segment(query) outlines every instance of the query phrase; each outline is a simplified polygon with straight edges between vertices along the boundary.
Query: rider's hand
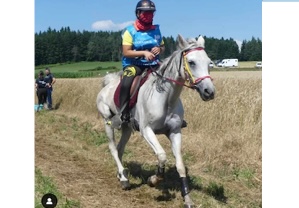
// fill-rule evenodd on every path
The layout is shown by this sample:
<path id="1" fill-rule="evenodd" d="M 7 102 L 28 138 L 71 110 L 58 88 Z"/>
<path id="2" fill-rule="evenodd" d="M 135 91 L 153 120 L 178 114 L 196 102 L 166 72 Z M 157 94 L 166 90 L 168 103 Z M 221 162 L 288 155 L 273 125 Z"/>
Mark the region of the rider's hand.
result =
<path id="1" fill-rule="evenodd" d="M 151 52 L 147 51 L 144 51 L 144 55 L 145 59 L 149 61 L 153 61 L 155 59 L 155 55 Z"/>
<path id="2" fill-rule="evenodd" d="M 153 47 L 151 50 L 152 53 L 156 55 L 160 54 L 161 50 L 161 48 L 156 46 L 157 47 Z"/>

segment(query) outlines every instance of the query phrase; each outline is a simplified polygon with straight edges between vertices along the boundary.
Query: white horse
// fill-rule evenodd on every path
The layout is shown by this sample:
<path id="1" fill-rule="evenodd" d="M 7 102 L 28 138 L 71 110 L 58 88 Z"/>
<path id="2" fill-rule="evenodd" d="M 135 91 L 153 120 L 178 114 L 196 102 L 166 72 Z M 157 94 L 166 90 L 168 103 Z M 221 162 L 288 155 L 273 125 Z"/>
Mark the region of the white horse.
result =
<path id="1" fill-rule="evenodd" d="M 140 133 L 153 149 L 158 159 L 158 168 L 157 173 L 148 179 L 148 184 L 154 186 L 163 179 L 166 160 L 166 154 L 164 150 L 157 139 L 156 134 L 163 134 L 167 136 L 171 142 L 172 151 L 176 159 L 176 167 L 181 180 L 181 192 L 184 202 L 184 207 L 193 207 L 194 205 L 190 197 L 186 175 L 186 171 L 181 154 L 181 128 L 183 121 L 184 111 L 180 96 L 184 85 L 197 90 L 202 100 L 207 101 L 213 99 L 215 94 L 215 89 L 209 74 L 209 67 L 210 59 L 204 49 L 204 40 L 202 36 L 197 39 L 191 39 L 185 40 L 182 36 L 178 35 L 177 40 L 177 49 L 170 57 L 166 58 L 160 66 L 155 72 L 151 73 L 147 81 L 141 86 L 136 104 L 131 111 L 134 122 L 138 126 Z M 109 147 L 118 168 L 118 178 L 120 181 L 123 189 L 129 189 L 130 186 L 127 174 L 122 164 L 122 158 L 125 146 L 131 136 L 132 130 L 131 126 L 126 123 L 121 125 L 121 137 L 117 147 L 115 142 L 114 133 L 115 126 L 111 123 L 116 116 L 119 120 L 120 110 L 114 103 L 113 97 L 120 80 L 120 74 L 107 74 L 104 79 L 103 88 L 99 93 L 97 97 L 97 107 L 100 115 L 104 118 L 106 133 L 109 139 Z"/>

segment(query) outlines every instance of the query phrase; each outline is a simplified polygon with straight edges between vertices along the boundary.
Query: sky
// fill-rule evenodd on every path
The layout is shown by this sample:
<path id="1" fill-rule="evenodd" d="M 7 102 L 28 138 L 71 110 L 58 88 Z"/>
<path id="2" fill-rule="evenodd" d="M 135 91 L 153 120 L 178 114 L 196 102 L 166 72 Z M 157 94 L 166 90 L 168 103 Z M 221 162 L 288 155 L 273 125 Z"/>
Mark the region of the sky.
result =
<path id="1" fill-rule="evenodd" d="M 239 42 L 252 39 L 252 37 L 262 39 L 262 4 L 261 0 L 233 0 L 219 1 L 211 0 L 207 1 L 199 0 L 178 1 L 170 0 L 154 0 L 157 9 L 154 19 L 154 24 L 159 24 L 163 36 L 168 37 L 172 35 L 175 39 L 179 33 L 186 38 L 196 37 L 199 35 L 204 35 L 208 37 L 221 38 L 227 39 L 232 38 Z M 35 32 L 45 31 L 50 27 L 58 30 L 64 27 L 69 26 L 71 30 L 103 31 L 115 31 L 120 30 L 135 20 L 135 7 L 138 1 L 130 1 L 121 0 L 117 1 L 109 0 L 90 0 L 86 1 L 82 0 L 35 0 Z"/>

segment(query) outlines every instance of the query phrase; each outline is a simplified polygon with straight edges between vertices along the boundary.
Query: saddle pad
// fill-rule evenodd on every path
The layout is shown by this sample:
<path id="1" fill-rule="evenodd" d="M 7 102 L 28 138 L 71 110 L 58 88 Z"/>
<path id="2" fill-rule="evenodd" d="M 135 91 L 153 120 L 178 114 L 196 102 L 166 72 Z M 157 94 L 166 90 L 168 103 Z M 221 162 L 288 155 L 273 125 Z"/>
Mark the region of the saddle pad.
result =
<path id="1" fill-rule="evenodd" d="M 140 88 L 145 82 L 148 78 L 149 74 L 153 71 L 151 70 L 147 70 L 147 73 L 140 81 L 138 85 L 138 79 L 140 79 L 140 76 L 136 76 L 134 79 L 132 86 L 131 85 L 130 96 L 129 107 L 130 109 L 134 107 L 137 101 L 139 90 Z M 115 91 L 114 96 L 114 102 L 117 107 L 120 108 L 120 98 L 119 100 L 120 95 L 120 91 L 121 81 L 120 81 Z M 134 92 L 136 91 L 136 92 L 132 98 L 132 93 Z M 135 89 L 135 88 L 137 88 L 137 92 Z"/>

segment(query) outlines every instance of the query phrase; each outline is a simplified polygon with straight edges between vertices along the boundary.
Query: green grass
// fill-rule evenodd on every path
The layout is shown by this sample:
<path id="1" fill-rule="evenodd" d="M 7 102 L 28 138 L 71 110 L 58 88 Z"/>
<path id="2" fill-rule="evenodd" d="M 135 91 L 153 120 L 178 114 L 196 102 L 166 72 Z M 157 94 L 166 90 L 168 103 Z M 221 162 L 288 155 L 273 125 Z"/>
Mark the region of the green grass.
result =
<path id="1" fill-rule="evenodd" d="M 234 177 L 249 188 L 251 188 L 255 187 L 255 180 L 254 182 L 255 171 L 251 169 L 247 168 L 243 169 L 235 169 L 233 172 Z"/>
<path id="2" fill-rule="evenodd" d="M 75 63 L 70 63 L 56 64 L 36 66 L 35 69 L 35 77 L 37 77 L 38 71 L 43 70 L 47 67 L 49 67 L 56 78 L 77 78 L 90 77 L 103 76 L 108 72 L 114 72 L 122 70 L 122 66 L 121 62 L 79 62 Z M 259 71 L 262 69 L 258 69 L 254 68 L 256 62 L 239 62 L 239 67 L 235 68 L 225 68 L 217 67 L 210 70 L 212 71 Z"/>
<path id="3" fill-rule="evenodd" d="M 37 74 L 42 70 L 43 72 L 46 67 L 49 67 L 56 78 L 76 78 L 91 77 L 102 76 L 106 74 L 108 72 L 112 72 L 119 71 L 122 69 L 121 62 L 78 62 L 76 63 L 71 63 L 57 64 L 37 66 L 35 68 L 35 77 L 37 77 Z"/>
<path id="4" fill-rule="evenodd" d="M 35 170 L 35 208 L 43 208 L 43 204 L 42 206 L 41 201 L 42 196 L 48 193 L 50 193 L 54 194 L 57 198 L 58 199 L 57 208 L 80 208 L 80 203 L 77 201 L 72 200 L 68 199 L 61 194 L 51 178 L 46 176 L 42 174 L 41 170 L 36 167 Z"/>
<path id="5" fill-rule="evenodd" d="M 121 70 L 122 66 L 121 67 L 121 62 L 79 62 L 75 63 L 69 63 L 50 65 L 36 66 L 35 68 L 36 72 L 43 70 L 47 67 L 48 67 L 52 70 L 51 71 L 53 74 L 59 72 L 78 72 L 82 70 L 90 70 L 94 69 L 98 67 L 107 68 L 115 67 Z"/>
<path id="6" fill-rule="evenodd" d="M 64 132 L 74 132 L 73 138 L 78 138 L 78 139 L 86 141 L 87 144 L 92 145 L 99 146 L 103 144 L 108 142 L 108 139 L 105 133 L 95 130 L 91 124 L 87 122 L 83 122 L 77 117 L 72 117 L 70 118 L 64 115 L 58 115 L 50 114 L 49 111 L 41 111 L 37 114 L 36 118 L 37 118 L 39 122 L 46 122 L 53 125 L 51 126 L 57 130 L 55 131 Z M 45 119 L 44 121 L 40 120 L 38 119 Z"/>

